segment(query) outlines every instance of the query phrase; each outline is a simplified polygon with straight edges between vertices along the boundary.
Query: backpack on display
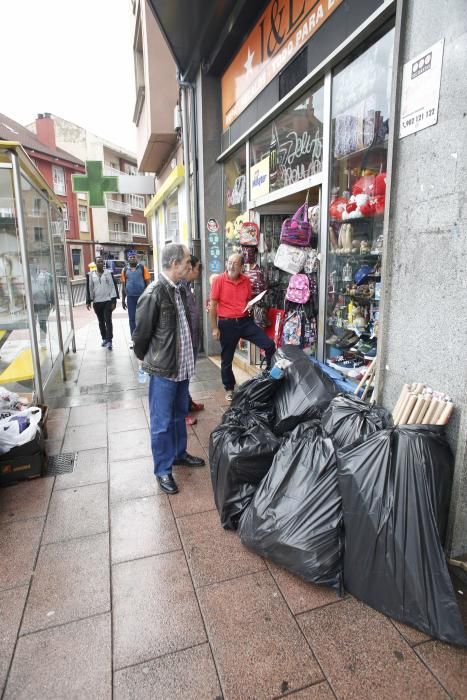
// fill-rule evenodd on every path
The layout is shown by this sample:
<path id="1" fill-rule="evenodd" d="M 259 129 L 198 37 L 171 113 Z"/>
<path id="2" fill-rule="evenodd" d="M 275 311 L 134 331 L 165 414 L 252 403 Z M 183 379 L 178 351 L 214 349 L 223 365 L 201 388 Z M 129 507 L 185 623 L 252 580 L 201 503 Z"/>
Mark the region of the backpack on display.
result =
<path id="1" fill-rule="evenodd" d="M 274 261 L 274 265 L 278 268 L 290 274 L 295 274 L 300 273 L 303 269 L 305 264 L 307 253 L 305 250 L 289 245 L 281 243 L 277 250 Z"/>
<path id="2" fill-rule="evenodd" d="M 252 246 L 257 247 L 259 244 L 260 235 L 259 228 L 257 224 L 253 222 L 243 222 L 243 223 L 240 229 L 240 244 L 243 246 Z"/>
<path id="3" fill-rule="evenodd" d="M 285 345 L 294 345 L 299 346 L 301 345 L 302 331 L 302 314 L 300 310 L 295 310 L 287 315 L 284 322 L 282 334 L 282 343 Z"/>
<path id="4" fill-rule="evenodd" d="M 249 246 L 242 246 L 241 250 L 242 250 L 243 263 L 246 264 L 253 265 L 256 263 L 257 255 L 257 251 L 256 247 L 247 245 Z"/>
<path id="5" fill-rule="evenodd" d="M 310 297 L 310 290 L 308 277 L 304 274 L 295 274 L 290 278 L 287 290 L 286 297 L 287 300 L 295 303 L 302 304 L 307 303 Z"/>
<path id="6" fill-rule="evenodd" d="M 312 232 L 312 228 L 308 220 L 308 204 L 304 203 L 292 217 L 285 220 L 282 225 L 280 238 L 280 242 L 296 246 L 304 247 L 309 245 L 310 243 Z"/>
<path id="7" fill-rule="evenodd" d="M 267 289 L 266 279 L 265 278 L 264 272 L 260 267 L 256 267 L 244 273 L 250 280 L 253 294 L 255 296 Z"/>
<path id="8" fill-rule="evenodd" d="M 255 324 L 262 328 L 267 328 L 270 324 L 268 317 L 268 311 L 267 307 L 263 306 L 260 304 L 256 304 L 253 308 L 253 316 Z"/>

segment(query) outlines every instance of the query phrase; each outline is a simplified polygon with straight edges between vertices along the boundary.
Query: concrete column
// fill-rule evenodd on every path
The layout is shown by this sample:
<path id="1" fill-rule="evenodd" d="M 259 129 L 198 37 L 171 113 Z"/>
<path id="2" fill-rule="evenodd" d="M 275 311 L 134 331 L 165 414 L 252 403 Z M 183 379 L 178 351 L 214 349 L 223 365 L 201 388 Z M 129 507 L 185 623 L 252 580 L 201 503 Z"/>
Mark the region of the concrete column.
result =
<path id="1" fill-rule="evenodd" d="M 401 56 L 397 83 L 400 96 L 403 64 L 441 39 L 445 41 L 440 95 L 438 124 L 399 140 L 399 104 L 396 102 L 394 157 L 384 286 L 380 397 L 387 408 L 393 408 L 403 382 L 424 382 L 436 389 L 450 394 L 457 407 L 448 429 L 448 437 L 455 454 L 455 472 L 447 544 L 448 554 L 457 555 L 467 552 L 467 225 L 467 80 L 467 16 L 465 0 L 454 0 L 443 4 L 436 0 L 404 0 L 405 17 L 402 22 Z"/>

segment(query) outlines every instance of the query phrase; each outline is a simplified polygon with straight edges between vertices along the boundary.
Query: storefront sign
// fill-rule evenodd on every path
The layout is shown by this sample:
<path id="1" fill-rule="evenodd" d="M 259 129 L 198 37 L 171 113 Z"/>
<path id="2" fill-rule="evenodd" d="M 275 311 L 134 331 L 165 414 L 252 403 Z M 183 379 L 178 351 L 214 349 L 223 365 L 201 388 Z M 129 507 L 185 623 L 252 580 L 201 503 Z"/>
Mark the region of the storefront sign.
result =
<path id="1" fill-rule="evenodd" d="M 257 165 L 255 165 L 250 168 L 250 183 L 251 199 L 255 199 L 263 196 L 269 194 L 269 155 L 260 161 Z"/>
<path id="2" fill-rule="evenodd" d="M 217 233 L 219 230 L 220 226 L 217 220 L 213 218 L 209 218 L 207 222 L 207 230 L 211 233 Z"/>
<path id="3" fill-rule="evenodd" d="M 224 128 L 228 127 L 317 31 L 343 0 L 272 0 L 256 25 L 250 33 L 246 41 L 222 77 L 222 103 Z"/>
<path id="4" fill-rule="evenodd" d="M 444 44 L 444 39 L 424 51 L 404 65 L 403 73 L 400 128 L 399 136 L 402 138 L 433 125 L 437 123 L 440 86 Z"/>

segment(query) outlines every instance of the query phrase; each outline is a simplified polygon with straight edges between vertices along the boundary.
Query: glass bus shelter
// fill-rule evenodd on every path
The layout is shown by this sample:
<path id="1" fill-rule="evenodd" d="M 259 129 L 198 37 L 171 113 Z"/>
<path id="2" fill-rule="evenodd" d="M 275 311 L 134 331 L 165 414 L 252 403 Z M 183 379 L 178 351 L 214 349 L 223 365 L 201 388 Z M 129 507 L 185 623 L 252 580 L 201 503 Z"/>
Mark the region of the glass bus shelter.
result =
<path id="1" fill-rule="evenodd" d="M 66 270 L 65 231 L 60 202 L 19 143 L 0 141 L 0 387 L 17 393 L 34 392 L 38 403 L 44 403 L 44 393 L 55 372 L 60 369 L 65 380 L 65 368 L 64 357 L 70 346 L 76 351 L 69 280 Z"/>

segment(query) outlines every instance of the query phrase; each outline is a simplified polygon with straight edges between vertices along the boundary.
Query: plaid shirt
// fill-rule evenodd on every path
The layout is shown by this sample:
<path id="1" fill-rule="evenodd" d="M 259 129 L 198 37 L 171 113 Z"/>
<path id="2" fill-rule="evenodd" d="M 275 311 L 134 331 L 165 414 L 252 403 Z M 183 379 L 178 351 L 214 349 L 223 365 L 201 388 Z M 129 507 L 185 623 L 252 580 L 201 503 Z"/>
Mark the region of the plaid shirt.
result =
<path id="1" fill-rule="evenodd" d="M 193 348 L 191 334 L 180 292 L 180 286 L 175 284 L 165 275 L 164 276 L 174 288 L 178 315 L 180 340 L 179 357 L 179 366 L 177 376 L 171 381 L 182 381 L 191 378 L 194 374 L 195 370 Z"/>

